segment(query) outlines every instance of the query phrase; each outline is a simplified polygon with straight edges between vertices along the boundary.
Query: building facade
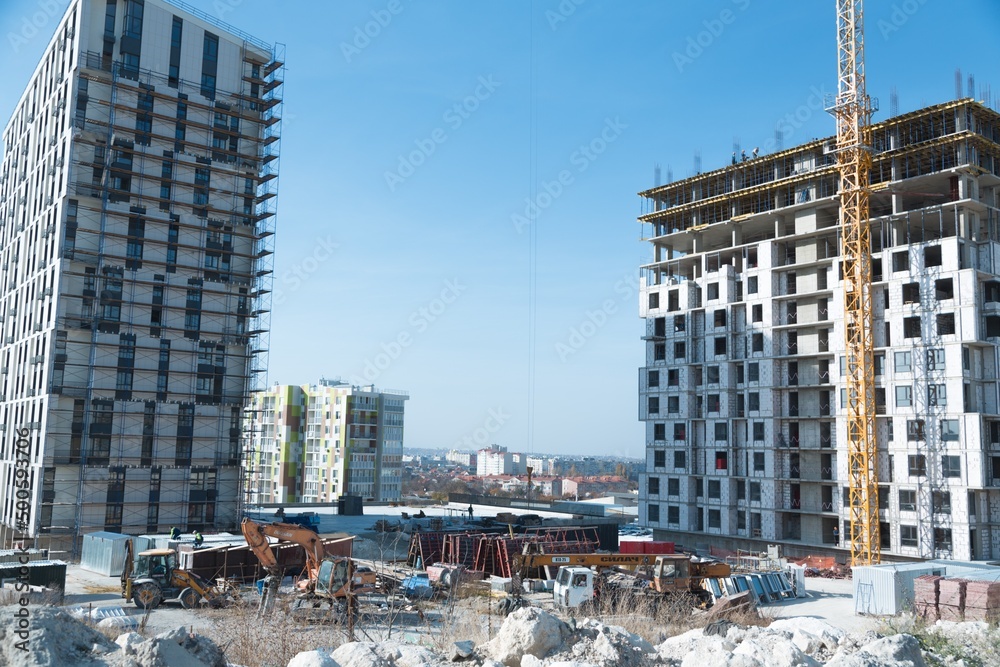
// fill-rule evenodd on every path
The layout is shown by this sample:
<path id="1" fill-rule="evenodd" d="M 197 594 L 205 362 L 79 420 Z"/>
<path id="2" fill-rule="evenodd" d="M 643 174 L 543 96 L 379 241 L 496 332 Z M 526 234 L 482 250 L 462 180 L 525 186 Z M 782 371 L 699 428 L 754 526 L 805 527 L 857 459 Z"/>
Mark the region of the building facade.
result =
<path id="1" fill-rule="evenodd" d="M 244 458 L 248 483 L 248 505 L 277 503 L 329 503 L 345 495 L 359 496 L 369 501 L 388 502 L 401 498 L 405 393 L 358 386 L 325 380 L 315 385 L 277 385 L 255 394 L 246 414 L 247 448 Z"/>
<path id="2" fill-rule="evenodd" d="M 72 0 L 4 131 L 0 194 L 0 387 L 0 475 L 6 488 L 13 488 L 20 452 L 27 452 L 29 511 L 20 510 L 12 493 L 0 500 L 1 541 L 9 543 L 13 527 L 55 550 L 77 551 L 80 535 L 97 529 L 142 533 L 178 526 L 186 530 L 236 527 L 240 493 L 241 416 L 249 391 L 265 371 L 271 240 L 274 231 L 282 64 L 279 50 L 211 18 L 160 0 Z M 30 444 L 17 450 L 19 436 Z"/>
<path id="3" fill-rule="evenodd" d="M 657 536 L 738 546 L 754 542 L 837 546 L 837 535 L 850 535 L 845 406 L 843 294 L 839 272 L 839 196 L 833 139 L 824 139 L 642 192 L 648 210 L 640 219 L 653 250 L 652 262 L 641 267 L 641 316 L 646 320 L 646 366 L 639 371 L 640 418 L 646 425 L 646 472 L 640 480 L 640 518 Z M 886 556 L 1000 558 L 1000 401 L 998 395 L 1000 328 L 1000 114 L 971 100 L 958 100 L 891 118 L 874 126 L 871 211 L 879 498 L 882 551 Z"/>
<path id="4" fill-rule="evenodd" d="M 498 446 L 494 444 L 487 448 L 478 450 L 476 457 L 476 473 L 478 477 L 501 475 L 509 475 L 514 474 L 514 467 L 512 455 L 505 447 Z"/>

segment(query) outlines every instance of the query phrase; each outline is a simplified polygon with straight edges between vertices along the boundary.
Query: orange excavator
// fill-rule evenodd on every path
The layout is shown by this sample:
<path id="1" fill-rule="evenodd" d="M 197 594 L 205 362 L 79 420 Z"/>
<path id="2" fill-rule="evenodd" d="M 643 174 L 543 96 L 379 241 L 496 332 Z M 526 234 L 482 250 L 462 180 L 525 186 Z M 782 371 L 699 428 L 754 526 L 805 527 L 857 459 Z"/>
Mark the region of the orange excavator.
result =
<path id="1" fill-rule="evenodd" d="M 292 606 L 293 612 L 312 609 L 324 612 L 336 608 L 351 612 L 355 595 L 375 590 L 376 574 L 368 568 L 359 568 L 350 557 L 326 557 L 323 544 L 318 534 L 310 529 L 299 525 L 278 522 L 263 524 L 247 518 L 242 521 L 241 529 L 247 542 L 267 573 L 260 608 L 261 614 L 269 611 L 273 606 L 281 580 L 284 574 L 268 538 L 299 544 L 305 550 L 306 562 L 300 577 L 294 584 L 300 595 Z"/>

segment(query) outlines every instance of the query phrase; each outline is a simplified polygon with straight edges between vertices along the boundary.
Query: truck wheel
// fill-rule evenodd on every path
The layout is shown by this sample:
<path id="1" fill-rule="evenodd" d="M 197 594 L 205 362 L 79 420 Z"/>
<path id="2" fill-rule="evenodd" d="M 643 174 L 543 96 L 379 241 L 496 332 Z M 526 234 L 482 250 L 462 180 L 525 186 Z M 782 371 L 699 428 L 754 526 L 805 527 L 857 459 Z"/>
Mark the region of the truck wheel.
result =
<path id="1" fill-rule="evenodd" d="M 179 598 L 183 608 L 188 609 L 192 609 L 197 608 L 201 599 L 201 595 L 196 592 L 193 588 L 188 587 L 183 590 L 180 595 Z"/>
<path id="2" fill-rule="evenodd" d="M 139 585 L 133 592 L 133 601 L 138 608 L 144 610 L 148 609 L 151 610 L 157 608 L 162 601 L 162 593 L 159 587 L 154 583 L 149 582 Z"/>

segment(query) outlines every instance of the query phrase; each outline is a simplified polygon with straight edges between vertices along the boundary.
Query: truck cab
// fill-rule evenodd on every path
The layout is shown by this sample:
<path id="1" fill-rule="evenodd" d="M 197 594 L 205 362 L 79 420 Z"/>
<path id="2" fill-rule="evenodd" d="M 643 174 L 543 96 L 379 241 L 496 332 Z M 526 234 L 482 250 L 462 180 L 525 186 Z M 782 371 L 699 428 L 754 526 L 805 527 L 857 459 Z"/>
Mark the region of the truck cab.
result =
<path id="1" fill-rule="evenodd" d="M 557 606 L 569 608 L 577 608 L 583 604 L 593 601 L 595 595 L 594 584 L 594 571 L 589 568 L 581 567 L 564 566 L 559 568 L 554 585 L 554 601 Z"/>

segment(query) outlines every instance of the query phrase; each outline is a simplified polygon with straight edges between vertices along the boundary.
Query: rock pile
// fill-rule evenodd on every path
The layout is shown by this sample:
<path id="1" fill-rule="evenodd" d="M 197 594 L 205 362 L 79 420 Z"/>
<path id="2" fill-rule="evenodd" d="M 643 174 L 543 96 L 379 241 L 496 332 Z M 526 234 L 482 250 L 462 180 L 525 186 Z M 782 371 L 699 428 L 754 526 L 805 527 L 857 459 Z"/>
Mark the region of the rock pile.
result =
<path id="1" fill-rule="evenodd" d="M 922 650 L 920 640 L 909 634 L 880 635 L 876 633 L 849 634 L 816 618 L 777 619 L 768 628 L 717 622 L 704 629 L 695 629 L 669 638 L 655 646 L 621 628 L 590 620 L 565 622 L 551 614 L 535 608 L 521 608 L 510 615 L 493 639 L 476 647 L 469 641 L 455 641 L 446 652 L 396 641 L 346 643 L 334 649 L 319 649 L 298 654 L 287 667 L 439 667 L 462 664 L 479 667 L 644 667 L 651 664 L 666 667 L 926 667 L 939 664 L 1000 664 L 1000 634 L 985 622 L 940 622 L 921 631 L 926 646 L 934 646 L 939 655 Z M 0 607 L 0 665 L 19 667 L 70 667 L 78 665 L 97 667 L 228 667 L 222 650 L 211 641 L 180 628 L 147 639 L 136 633 L 124 633 L 114 642 L 58 607 L 31 607 L 30 651 L 18 650 L 16 607 Z"/>
<path id="2" fill-rule="evenodd" d="M 124 633 L 114 642 L 60 608 L 44 606 L 28 606 L 28 626 L 25 645 L 25 636 L 18 634 L 19 628 L 14 613 L 19 606 L 0 607 L 0 664 L 15 667 L 172 667 L 180 665 L 194 667 L 228 667 L 223 651 L 207 638 L 188 633 L 183 627 L 146 639 L 137 633 Z"/>

